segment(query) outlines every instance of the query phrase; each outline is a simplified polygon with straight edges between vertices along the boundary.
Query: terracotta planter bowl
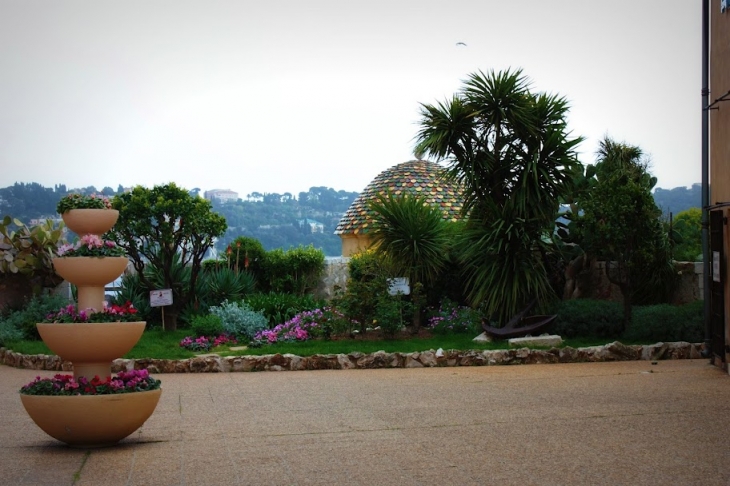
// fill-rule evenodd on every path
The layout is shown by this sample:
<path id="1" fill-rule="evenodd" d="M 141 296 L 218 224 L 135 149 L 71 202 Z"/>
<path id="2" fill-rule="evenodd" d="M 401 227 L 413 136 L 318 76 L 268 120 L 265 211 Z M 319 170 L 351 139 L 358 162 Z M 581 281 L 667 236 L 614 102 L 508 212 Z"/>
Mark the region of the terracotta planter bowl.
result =
<path id="1" fill-rule="evenodd" d="M 159 401 L 162 389 L 122 394 L 87 396 L 50 396 L 20 395 L 24 407 L 34 422 L 48 435 L 71 446 L 78 447 L 101 447 L 113 445 L 131 434 L 145 423 L 153 412 Z"/>
<path id="2" fill-rule="evenodd" d="M 117 210 L 105 209 L 76 209 L 65 212 L 61 215 L 64 222 L 68 228 L 76 233 L 80 236 L 87 234 L 92 234 L 101 235 L 111 229 L 117 221 L 119 214 Z"/>
<path id="3" fill-rule="evenodd" d="M 72 362 L 74 367 L 74 376 L 78 378 L 84 376 L 90 379 L 97 375 L 102 379 L 111 375 L 111 362 L 115 359 L 120 358 L 132 349 L 142 335 L 146 325 L 145 321 L 137 322 L 81 323 L 40 323 L 36 325 L 40 336 L 51 351 L 63 359 Z"/>
<path id="4" fill-rule="evenodd" d="M 78 309 L 93 308 L 100 311 L 103 307 L 104 295 L 104 286 L 113 281 L 125 271 L 129 261 L 124 255 L 119 257 L 57 257 L 53 259 L 54 270 L 66 280 L 78 286 Z"/>
<path id="5" fill-rule="evenodd" d="M 87 257 L 79 256 L 77 257 L 57 257 L 53 258 L 53 263 L 55 271 L 64 279 L 78 286 L 104 286 L 113 281 L 123 273 L 127 266 L 129 261 L 126 256 L 112 257 Z"/>

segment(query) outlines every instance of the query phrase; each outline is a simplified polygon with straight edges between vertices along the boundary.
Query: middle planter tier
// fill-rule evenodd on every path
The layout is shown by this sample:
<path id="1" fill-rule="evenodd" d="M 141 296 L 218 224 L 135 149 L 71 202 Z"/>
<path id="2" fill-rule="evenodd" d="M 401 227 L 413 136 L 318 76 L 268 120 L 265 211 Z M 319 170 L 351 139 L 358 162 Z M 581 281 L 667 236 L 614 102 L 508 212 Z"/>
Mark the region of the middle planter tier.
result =
<path id="1" fill-rule="evenodd" d="M 126 256 L 112 257 L 57 257 L 52 260 L 55 270 L 61 277 L 78 287 L 78 310 L 93 308 L 99 311 L 103 308 L 105 285 L 113 281 L 123 273 L 127 266 L 129 261 Z"/>
<path id="2" fill-rule="evenodd" d="M 49 349 L 62 359 L 73 363 L 75 379 L 84 376 L 90 379 L 97 375 L 102 379 L 111 375 L 111 362 L 115 359 L 120 358 L 132 349 L 141 337 L 146 325 L 145 321 L 132 322 L 72 323 L 40 323 L 36 324 L 40 336 Z"/>

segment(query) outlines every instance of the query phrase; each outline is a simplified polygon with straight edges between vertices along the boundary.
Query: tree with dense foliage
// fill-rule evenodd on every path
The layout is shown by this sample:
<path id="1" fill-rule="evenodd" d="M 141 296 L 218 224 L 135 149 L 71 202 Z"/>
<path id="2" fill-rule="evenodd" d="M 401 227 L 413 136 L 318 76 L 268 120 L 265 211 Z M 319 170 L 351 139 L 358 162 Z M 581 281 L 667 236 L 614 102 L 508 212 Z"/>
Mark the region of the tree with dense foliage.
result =
<path id="1" fill-rule="evenodd" d="M 444 220 L 440 208 L 430 206 L 423 198 L 408 195 L 398 196 L 391 194 L 379 194 L 369 205 L 373 213 L 372 241 L 374 250 L 384 257 L 394 275 L 408 278 L 412 289 L 419 288 L 419 284 L 428 287 L 435 283 L 446 266 L 451 240 L 449 236 L 448 223 Z M 420 308 L 416 304 L 413 319 L 413 324 L 416 331 L 420 326 Z M 421 296 L 415 296 L 417 301 Z"/>
<path id="2" fill-rule="evenodd" d="M 422 104 L 421 128 L 417 136 L 417 155 L 428 154 L 447 161 L 449 174 L 465 187 L 464 210 L 467 222 L 461 245 L 469 298 L 473 306 L 483 305 L 485 311 L 502 324 L 532 301 L 544 305 L 555 296 L 543 256 L 549 251 L 549 236 L 553 231 L 561 199 L 571 192 L 574 172 L 579 164 L 575 151 L 582 138 L 570 136 L 567 125 L 568 102 L 558 95 L 532 92 L 529 81 L 520 70 L 502 72 L 474 73 L 467 78 L 462 89 L 449 100 L 435 105 Z"/>
<path id="3" fill-rule="evenodd" d="M 702 213 L 700 207 L 694 207 L 681 212 L 672 218 L 672 234 L 677 236 L 676 241 L 672 250 L 674 260 L 679 261 L 683 261 L 694 262 L 702 260 L 701 227 L 701 217 Z"/>
<path id="4" fill-rule="evenodd" d="M 577 222 L 575 226 L 582 250 L 605 262 L 605 271 L 607 278 L 621 289 L 624 303 L 624 326 L 631 322 L 631 305 L 640 298 L 651 299 L 650 294 L 666 288 L 671 282 L 673 273 L 669 251 L 668 239 L 659 218 L 661 213 L 650 193 L 657 181 L 648 171 L 648 161 L 639 147 L 617 142 L 607 137 L 600 142 L 594 171 L 589 171 L 595 178 L 590 190 L 584 193 L 578 205 L 583 214 L 570 216 Z"/>
<path id="5" fill-rule="evenodd" d="M 225 232 L 227 225 L 223 217 L 212 211 L 210 201 L 192 196 L 187 191 L 171 183 L 149 189 L 137 185 L 131 192 L 118 195 L 113 199 L 113 208 L 119 210 L 119 220 L 107 236 L 125 249 L 135 268 L 143 285 L 149 290 L 154 290 L 159 285 L 172 289 L 174 302 L 165 312 L 167 330 L 176 330 L 178 314 L 194 300 L 196 284 L 204 255 L 213 245 L 215 240 Z M 189 278 L 179 279 L 172 270 L 189 268 Z M 154 284 L 145 271 L 147 265 L 151 266 L 159 277 Z"/>

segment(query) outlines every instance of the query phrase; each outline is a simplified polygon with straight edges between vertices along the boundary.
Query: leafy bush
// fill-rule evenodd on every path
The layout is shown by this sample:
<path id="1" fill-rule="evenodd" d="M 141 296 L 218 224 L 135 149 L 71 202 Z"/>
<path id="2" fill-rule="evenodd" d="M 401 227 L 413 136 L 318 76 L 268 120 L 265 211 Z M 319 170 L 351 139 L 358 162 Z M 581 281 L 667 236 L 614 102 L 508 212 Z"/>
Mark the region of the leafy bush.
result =
<path id="1" fill-rule="evenodd" d="M 582 337 L 618 338 L 622 331 L 623 310 L 620 303 L 601 300 L 587 299 L 574 299 L 561 302 L 558 306 L 556 311 L 557 317 L 551 328 L 553 332 L 565 338 Z"/>
<path id="2" fill-rule="evenodd" d="M 48 294 L 33 296 L 22 309 L 10 312 L 2 320 L 0 326 L 0 341 L 3 340 L 3 333 L 6 337 L 4 339 L 9 340 L 20 333 L 21 338 L 35 340 L 40 339 L 35 323 L 43 322 L 46 317 L 51 313 L 57 312 L 60 308 L 65 306 L 69 303 L 68 299 L 60 295 Z"/>
<path id="3" fill-rule="evenodd" d="M 393 337 L 399 331 L 403 329 L 406 321 L 403 315 L 411 309 L 409 303 L 405 301 L 401 295 L 392 296 L 386 293 L 380 294 L 377 300 L 373 325 L 379 327 L 384 337 Z"/>
<path id="4" fill-rule="evenodd" d="M 324 254 L 321 250 L 310 246 L 301 246 L 284 251 L 280 249 L 275 249 L 266 253 L 263 268 L 263 276 L 259 281 L 261 287 L 271 291 L 291 293 L 301 295 L 308 293 L 316 289 L 321 275 L 324 270 Z"/>
<path id="5" fill-rule="evenodd" d="M 466 306 L 460 306 L 448 299 L 444 297 L 439 308 L 429 320 L 429 327 L 434 333 L 439 334 L 468 333 L 479 334 L 481 330 L 480 322 L 481 324 L 482 317 L 478 311 Z"/>
<path id="6" fill-rule="evenodd" d="M 205 315 L 200 315 L 192 318 L 191 327 L 192 332 L 194 333 L 196 337 L 207 337 L 220 335 L 224 330 L 221 318 L 213 314 L 209 314 Z"/>
<path id="7" fill-rule="evenodd" d="M 243 337 L 251 341 L 257 333 L 268 328 L 268 322 L 265 316 L 260 312 L 254 311 L 249 305 L 244 302 L 236 303 L 225 301 L 219 306 L 211 306 L 210 313 L 220 318 L 224 331 L 237 337 Z"/>
<path id="8" fill-rule="evenodd" d="M 349 277 L 346 290 L 333 299 L 333 306 L 345 315 L 347 319 L 360 324 L 360 331 L 364 332 L 366 328 L 373 320 L 377 320 L 376 311 L 379 301 L 388 297 L 388 289 L 387 280 L 390 276 L 382 259 L 372 251 L 365 251 L 352 256 L 348 264 Z"/>
<path id="9" fill-rule="evenodd" d="M 267 319 L 271 328 L 292 319 L 295 315 L 301 312 L 323 307 L 325 303 L 321 300 L 317 299 L 311 294 L 300 295 L 278 292 L 271 292 L 267 293 L 260 293 L 248 295 L 244 301 L 254 310 L 262 312 Z"/>
<path id="10" fill-rule="evenodd" d="M 5 346 L 7 342 L 18 340 L 21 340 L 25 337 L 23 332 L 17 328 L 14 322 L 7 320 L 3 318 L 0 318 L 0 346 Z"/>
<path id="11" fill-rule="evenodd" d="M 238 237 L 229 245 L 230 253 L 226 252 L 223 256 L 227 265 L 232 269 L 241 271 L 245 270 L 251 273 L 257 281 L 262 278 L 263 267 L 266 257 L 266 252 L 259 239 L 243 236 Z"/>
<path id="12" fill-rule="evenodd" d="M 634 307 L 631 323 L 622 337 L 628 340 L 650 343 L 659 342 L 665 342 L 684 341 L 693 343 L 702 342 L 704 338 L 704 304 L 702 300 L 680 306 L 675 306 L 664 304 Z"/>
<path id="13" fill-rule="evenodd" d="M 50 220 L 29 227 L 17 219 L 6 216 L 0 221 L 0 282 L 5 286 L 1 301 L 3 306 L 8 305 L 13 308 L 19 308 L 28 294 L 37 293 L 37 289 L 52 289 L 64 280 L 55 272 L 51 259 L 56 255 L 59 244 L 65 242 L 62 231 L 64 223 L 56 224 Z"/>
<path id="14" fill-rule="evenodd" d="M 255 287 L 255 280 L 253 274 L 246 271 L 238 271 L 225 267 L 221 267 L 201 272 L 196 287 L 198 288 L 197 297 L 201 302 L 205 310 L 212 305 L 218 305 L 225 300 L 234 301 L 240 300 L 245 296 L 253 292 Z"/>

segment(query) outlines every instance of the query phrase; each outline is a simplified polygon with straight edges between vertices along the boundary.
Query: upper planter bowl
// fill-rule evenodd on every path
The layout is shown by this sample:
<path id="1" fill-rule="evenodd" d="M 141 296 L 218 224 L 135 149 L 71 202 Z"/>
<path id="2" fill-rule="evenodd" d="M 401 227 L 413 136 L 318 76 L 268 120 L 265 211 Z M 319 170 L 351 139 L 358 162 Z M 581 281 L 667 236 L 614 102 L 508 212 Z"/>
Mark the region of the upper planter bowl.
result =
<path id="1" fill-rule="evenodd" d="M 87 256 L 75 257 L 57 257 L 53 258 L 53 265 L 56 272 L 64 279 L 78 286 L 104 286 L 113 281 L 123 273 L 129 262 L 128 258 L 124 256 L 116 257 L 85 257 Z"/>
<path id="2" fill-rule="evenodd" d="M 118 210 L 108 209 L 75 209 L 64 212 L 61 216 L 64 222 L 69 229 L 79 235 L 91 234 L 102 235 L 111 229 L 117 221 L 119 214 Z"/>

